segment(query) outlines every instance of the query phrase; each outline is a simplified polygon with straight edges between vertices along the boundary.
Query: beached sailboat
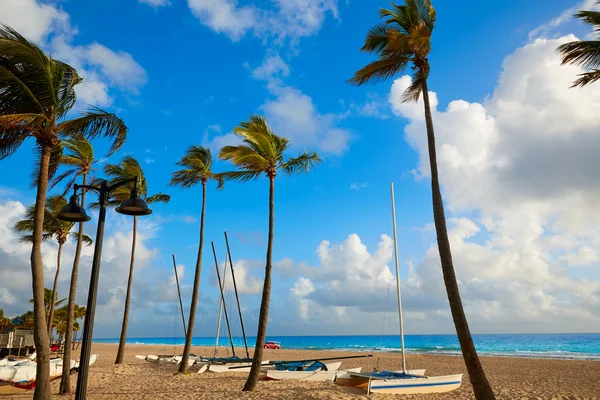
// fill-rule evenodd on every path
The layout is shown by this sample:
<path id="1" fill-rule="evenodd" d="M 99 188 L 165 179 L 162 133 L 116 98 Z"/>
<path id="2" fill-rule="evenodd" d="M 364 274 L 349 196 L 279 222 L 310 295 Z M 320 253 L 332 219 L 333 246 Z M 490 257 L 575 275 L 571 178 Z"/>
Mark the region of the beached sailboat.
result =
<path id="1" fill-rule="evenodd" d="M 266 373 L 265 380 L 286 380 L 290 379 L 312 381 L 333 381 L 339 373 L 358 373 L 361 371 L 361 367 L 354 368 L 343 371 L 340 371 L 341 362 L 337 362 L 339 363 L 326 364 L 318 363 L 324 366 L 320 368 L 314 368 L 314 365 L 309 367 L 305 370 L 300 371 L 278 370 L 268 370 Z"/>
<path id="2" fill-rule="evenodd" d="M 460 387 L 462 380 L 462 374 L 432 377 L 416 374 L 406 368 L 402 310 L 397 242 L 394 190 L 393 183 L 390 183 L 391 195 L 395 261 L 396 273 L 397 298 L 399 314 L 399 321 L 402 359 L 402 371 L 387 371 L 368 373 L 360 373 L 348 372 L 340 382 L 335 381 L 341 384 L 348 383 L 352 383 L 359 387 L 366 387 L 368 394 L 375 393 L 409 394 L 426 393 L 437 393 L 450 391 Z"/>
<path id="3" fill-rule="evenodd" d="M 12 365 L 8 365 L 0 367 L 0 381 L 8 383 L 16 387 L 24 389 L 31 389 L 35 387 L 35 382 L 37 365 L 35 361 L 29 360 L 20 360 L 22 361 Z M 63 369 L 63 359 L 58 358 L 50 360 L 50 379 L 61 377 Z M 71 360 L 70 371 L 79 367 L 79 360 Z M 98 357 L 98 354 L 93 354 L 90 358 L 90 366 L 94 363 Z"/>

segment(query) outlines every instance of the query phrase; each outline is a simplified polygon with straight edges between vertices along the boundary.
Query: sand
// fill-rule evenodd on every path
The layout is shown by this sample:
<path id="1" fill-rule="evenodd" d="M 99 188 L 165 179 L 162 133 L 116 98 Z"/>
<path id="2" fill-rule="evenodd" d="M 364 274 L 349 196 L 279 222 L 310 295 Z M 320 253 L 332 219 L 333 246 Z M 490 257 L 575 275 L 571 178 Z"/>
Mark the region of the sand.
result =
<path id="1" fill-rule="evenodd" d="M 464 373 L 463 383 L 458 390 L 442 394 L 414 395 L 392 395 L 380 394 L 368 396 L 362 390 L 338 386 L 330 382 L 276 381 L 259 381 L 257 389 L 250 393 L 241 391 L 245 381 L 246 373 L 215 374 L 211 373 L 197 374 L 194 370 L 188 375 L 175 374 L 177 367 L 151 364 L 134 358 L 136 354 L 181 354 L 183 348 L 172 346 L 127 345 L 124 365 L 114 366 L 117 345 L 94 344 L 92 351 L 100 354 L 99 360 L 91 367 L 88 388 L 88 399 L 97 400 L 145 399 L 149 400 L 176 399 L 279 399 L 291 400 L 302 399 L 328 399 L 332 400 L 369 399 L 474 399 L 462 358 L 454 356 L 421 355 L 409 354 L 407 360 L 409 368 L 426 368 L 429 375 Z M 490 357 L 482 357 L 482 362 L 498 399 L 600 399 L 600 362 L 584 361 Z M 341 367 L 362 366 L 364 371 L 374 369 L 400 369 L 400 354 L 376 353 L 373 358 L 345 360 Z M 352 352 L 288 350 L 265 350 L 265 359 L 271 360 L 286 359 L 300 359 L 358 354 Z M 31 399 L 33 392 L 0 386 L 0 399 Z M 194 347 L 191 352 L 198 355 L 212 355 L 212 348 Z M 52 383 L 53 393 L 58 393 L 58 380 Z M 61 399 L 70 399 L 74 396 L 56 396 Z M 73 388 L 76 382 L 76 374 L 72 379 Z M 224 349 L 220 355 L 226 356 Z"/>

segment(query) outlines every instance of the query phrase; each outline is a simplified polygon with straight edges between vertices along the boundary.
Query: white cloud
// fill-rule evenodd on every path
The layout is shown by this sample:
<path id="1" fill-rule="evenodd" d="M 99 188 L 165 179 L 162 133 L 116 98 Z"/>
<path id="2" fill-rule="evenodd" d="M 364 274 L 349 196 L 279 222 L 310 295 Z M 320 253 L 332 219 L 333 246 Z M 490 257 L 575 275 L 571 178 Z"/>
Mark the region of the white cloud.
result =
<path id="1" fill-rule="evenodd" d="M 600 7 L 597 0 L 584 0 L 572 7 L 565 10 L 558 16 L 544 24 L 543 24 L 529 32 L 528 36 L 530 41 L 534 40 L 541 37 L 546 37 L 550 36 L 552 32 L 572 19 L 574 14 L 579 10 L 598 10 Z"/>
<path id="2" fill-rule="evenodd" d="M 238 260 L 233 262 L 237 289 L 239 294 L 246 294 L 255 295 L 262 292 L 263 278 L 256 275 L 260 271 L 264 270 L 264 262 L 253 260 Z M 233 292 L 234 288 L 232 276 L 229 262 L 227 260 L 227 272 L 225 272 L 224 292 Z M 212 276 L 213 282 L 213 286 L 218 288 L 218 285 L 215 272 L 213 271 Z M 224 271 L 223 273 L 224 263 L 219 264 L 221 279 L 223 279 Z"/>
<path id="3" fill-rule="evenodd" d="M 67 33 L 71 33 L 75 30 L 70 26 L 69 15 L 51 4 L 40 3 L 36 0 L 0 0 L 0 8 L 2 11 L 0 18 L 1 22 L 7 24 L 31 40 L 38 42 L 44 40 L 50 31 L 58 31 Z"/>
<path id="4" fill-rule="evenodd" d="M 86 107 L 83 103 L 101 107 L 111 106 L 114 102 L 114 95 L 111 89 L 116 88 L 123 92 L 138 94 L 139 88 L 147 82 L 147 75 L 145 71 L 134 59 L 129 53 L 122 51 L 114 51 L 101 44 L 95 42 L 84 46 L 76 46 L 72 44 L 73 39 L 77 34 L 77 29 L 72 26 L 69 15 L 55 5 L 43 3 L 36 0 L 0 0 L 0 8 L 3 12 L 0 16 L 0 22 L 8 24 L 30 39 L 39 43 L 44 50 L 52 54 L 52 56 L 73 66 L 85 81 L 76 87 L 79 103 L 78 108 Z"/>
<path id="5" fill-rule="evenodd" d="M 236 0 L 188 0 L 188 5 L 193 13 L 202 23 L 218 33 L 224 33 L 230 37 L 234 42 L 244 36 L 246 32 L 258 24 L 257 11 L 254 7 L 248 6 L 242 7 L 238 7 Z"/>
<path id="6" fill-rule="evenodd" d="M 277 90 L 275 99 L 269 100 L 261 107 L 274 132 L 291 140 L 293 145 L 300 147 L 312 147 L 322 152 L 340 155 L 346 151 L 352 138 L 351 133 L 346 129 L 337 126 L 338 118 L 333 114 L 320 114 L 313 103 L 312 98 L 298 90 L 290 87 L 284 87 Z"/>
<path id="7" fill-rule="evenodd" d="M 572 330 L 590 331 L 599 321 L 600 285 L 597 281 L 575 277 L 571 267 L 598 266 L 598 256 L 595 251 L 600 241 L 596 228 L 600 222 L 600 208 L 597 204 L 600 187 L 594 172 L 600 167 L 597 156 L 600 146 L 596 133 L 600 122 L 600 92 L 594 87 L 570 89 L 570 84 L 582 70 L 574 66 L 562 66 L 555 50 L 560 44 L 578 39 L 571 34 L 557 39 L 536 39 L 505 58 L 502 71 L 493 94 L 482 104 L 458 100 L 452 101 L 445 110 L 439 110 L 437 96 L 431 92 L 439 170 L 447 206 L 456 218 L 451 240 L 455 264 L 464 297 L 479 300 L 466 305 L 471 319 L 490 319 L 489 329 L 518 322 L 523 330 L 560 330 L 567 326 Z M 405 129 L 406 139 L 419 154 L 418 172 L 423 179 L 430 176 L 422 101 L 416 104 L 401 104 L 401 94 L 411 81 L 405 75 L 392 84 L 390 103 L 393 112 L 410 120 Z M 433 245 L 416 270 L 415 281 L 430 289 L 435 287 L 431 279 L 440 271 L 437 248 Z M 466 218 L 461 213 L 480 215 L 479 222 Z"/>
<path id="8" fill-rule="evenodd" d="M 155 159 L 149 158 L 145 158 L 144 161 L 147 164 L 151 164 L 155 163 Z"/>
<path id="9" fill-rule="evenodd" d="M 169 0 L 139 0 L 140 3 L 143 3 L 156 8 L 169 5 L 171 4 Z"/>
<path id="10" fill-rule="evenodd" d="M 237 41 L 250 32 L 263 39 L 272 38 L 281 43 L 286 39 L 294 43 L 300 38 L 310 36 L 319 31 L 327 14 L 331 13 L 334 18 L 338 18 L 337 0 L 272 0 L 273 9 L 263 9 L 253 6 L 239 6 L 237 0 L 188 0 L 188 5 L 192 12 L 202 23 L 218 33 L 225 33 L 232 41 Z"/>

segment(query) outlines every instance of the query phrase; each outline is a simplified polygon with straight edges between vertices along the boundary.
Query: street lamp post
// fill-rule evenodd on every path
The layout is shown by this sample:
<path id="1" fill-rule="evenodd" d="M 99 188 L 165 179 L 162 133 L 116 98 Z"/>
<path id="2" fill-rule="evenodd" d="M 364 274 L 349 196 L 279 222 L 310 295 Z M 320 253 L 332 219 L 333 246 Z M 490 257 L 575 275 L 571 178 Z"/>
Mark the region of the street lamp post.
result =
<path id="1" fill-rule="evenodd" d="M 122 214 L 135 216 L 148 215 L 152 213 L 144 200 L 139 197 L 137 185 L 138 177 L 110 184 L 103 180 L 99 186 L 85 185 L 74 185 L 74 193 L 71 197 L 69 203 L 61 209 L 57 217 L 62 220 L 73 222 L 89 221 L 90 217 L 86 214 L 85 209 L 78 204 L 77 189 L 84 189 L 93 191 L 98 194 L 100 208 L 91 274 L 81 347 L 81 351 L 75 399 L 82 400 L 86 399 L 87 385 L 94 319 L 99 277 L 106 210 L 108 200 L 115 189 L 129 183 L 134 182 L 130 197 L 114 210 Z"/>

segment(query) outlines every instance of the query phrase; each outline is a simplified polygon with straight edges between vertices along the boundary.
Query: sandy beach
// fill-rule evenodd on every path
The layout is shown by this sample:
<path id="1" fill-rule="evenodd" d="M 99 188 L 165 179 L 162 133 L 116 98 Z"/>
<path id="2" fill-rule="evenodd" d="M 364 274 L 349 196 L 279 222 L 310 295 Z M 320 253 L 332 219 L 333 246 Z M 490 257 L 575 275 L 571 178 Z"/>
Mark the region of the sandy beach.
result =
<path id="1" fill-rule="evenodd" d="M 216 374 L 212 373 L 197 374 L 194 370 L 187 376 L 175 374 L 177 367 L 151 364 L 134 358 L 136 354 L 181 354 L 182 346 L 127 345 L 125 364 L 117 366 L 113 364 L 118 346 L 109 344 L 93 344 L 93 352 L 101 354 L 99 360 L 91 367 L 87 398 L 100 400 L 151 399 L 321 399 L 339 400 L 362 399 L 395 399 L 399 398 L 431 400 L 438 399 L 474 399 L 461 357 L 451 356 L 417 355 L 410 354 L 407 358 L 409 368 L 425 368 L 430 375 L 464 373 L 462 388 L 449 393 L 425 395 L 376 395 L 368 396 L 361 390 L 339 386 L 330 382 L 260 381 L 254 393 L 241 392 L 246 377 L 245 373 Z M 600 362 L 590 361 L 556 360 L 520 358 L 481 357 L 486 372 L 499 399 L 600 399 Z M 365 371 L 374 369 L 400 369 L 400 354 L 376 353 L 373 358 L 344 360 L 342 367 L 353 367 L 362 366 Z M 271 360 L 356 355 L 357 353 L 331 351 L 265 350 L 265 359 Z M 0 386 L 0 399 L 31 399 L 33 392 Z M 212 355 L 212 349 L 205 347 L 193 347 L 192 352 L 197 355 Z M 58 381 L 53 381 L 53 392 L 58 393 Z M 72 381 L 74 387 L 76 380 L 75 375 Z"/>

